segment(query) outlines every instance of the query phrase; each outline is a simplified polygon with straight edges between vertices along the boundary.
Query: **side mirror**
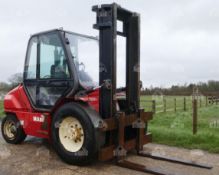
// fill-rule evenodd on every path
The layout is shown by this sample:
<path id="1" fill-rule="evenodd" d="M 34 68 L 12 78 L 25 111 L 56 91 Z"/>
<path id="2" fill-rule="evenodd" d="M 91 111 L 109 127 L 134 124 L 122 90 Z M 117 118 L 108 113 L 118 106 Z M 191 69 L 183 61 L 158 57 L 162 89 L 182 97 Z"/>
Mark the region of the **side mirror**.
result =
<path id="1" fill-rule="evenodd" d="M 85 66 L 83 62 L 82 61 L 79 65 L 79 70 L 81 71 L 85 71 Z"/>

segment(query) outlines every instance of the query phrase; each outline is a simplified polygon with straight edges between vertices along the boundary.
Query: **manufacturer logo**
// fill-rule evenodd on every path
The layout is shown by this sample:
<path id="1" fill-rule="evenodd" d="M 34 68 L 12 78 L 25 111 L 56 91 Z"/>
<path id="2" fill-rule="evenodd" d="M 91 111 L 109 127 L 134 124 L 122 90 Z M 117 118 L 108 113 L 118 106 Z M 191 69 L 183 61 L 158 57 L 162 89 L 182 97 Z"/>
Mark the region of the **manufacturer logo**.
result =
<path id="1" fill-rule="evenodd" d="M 40 115 L 42 116 L 33 116 L 33 121 L 38 122 L 44 122 L 45 118 L 44 115 Z"/>

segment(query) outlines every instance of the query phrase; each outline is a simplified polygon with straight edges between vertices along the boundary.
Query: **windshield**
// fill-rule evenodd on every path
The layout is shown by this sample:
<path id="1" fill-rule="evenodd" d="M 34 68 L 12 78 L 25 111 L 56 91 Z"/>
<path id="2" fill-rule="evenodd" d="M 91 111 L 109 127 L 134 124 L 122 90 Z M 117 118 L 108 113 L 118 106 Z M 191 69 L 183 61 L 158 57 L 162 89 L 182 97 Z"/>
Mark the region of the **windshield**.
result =
<path id="1" fill-rule="evenodd" d="M 83 87 L 87 89 L 91 89 L 97 87 L 99 83 L 99 56 L 98 58 L 99 53 L 98 44 L 98 40 L 96 39 L 91 38 L 78 35 L 70 33 L 66 33 L 66 37 L 68 38 L 72 55 L 72 58 L 75 64 L 77 70 L 80 83 Z"/>

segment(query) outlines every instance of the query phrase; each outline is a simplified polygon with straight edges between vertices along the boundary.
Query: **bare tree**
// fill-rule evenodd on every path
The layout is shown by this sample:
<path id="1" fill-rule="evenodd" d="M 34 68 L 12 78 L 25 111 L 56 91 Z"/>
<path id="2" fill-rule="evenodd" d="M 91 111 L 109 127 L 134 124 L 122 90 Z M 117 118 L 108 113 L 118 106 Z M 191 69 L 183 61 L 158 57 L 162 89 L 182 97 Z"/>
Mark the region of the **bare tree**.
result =
<path id="1" fill-rule="evenodd" d="M 23 82 L 23 78 L 22 73 L 15 73 L 17 74 L 13 74 L 9 79 L 10 84 L 12 88 L 17 86 L 21 83 Z"/>

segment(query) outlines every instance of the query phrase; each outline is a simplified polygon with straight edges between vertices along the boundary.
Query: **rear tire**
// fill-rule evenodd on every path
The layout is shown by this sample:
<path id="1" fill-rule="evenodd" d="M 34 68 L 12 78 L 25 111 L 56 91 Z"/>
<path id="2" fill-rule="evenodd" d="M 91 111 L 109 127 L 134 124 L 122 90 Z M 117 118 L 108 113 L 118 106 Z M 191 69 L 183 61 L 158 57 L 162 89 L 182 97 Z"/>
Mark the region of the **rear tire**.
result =
<path id="1" fill-rule="evenodd" d="M 1 128 L 2 135 L 4 139 L 7 143 L 14 144 L 18 144 L 24 141 L 26 137 L 26 135 L 19 121 L 15 115 L 9 114 L 4 118 L 3 117 Z"/>
<path id="2" fill-rule="evenodd" d="M 53 146 L 58 155 L 67 163 L 77 165 L 85 165 L 89 163 L 93 160 L 95 156 L 97 151 L 96 147 L 95 130 L 93 125 L 88 115 L 79 104 L 73 103 L 68 103 L 61 107 L 54 115 L 52 121 L 51 133 L 52 137 Z"/>

